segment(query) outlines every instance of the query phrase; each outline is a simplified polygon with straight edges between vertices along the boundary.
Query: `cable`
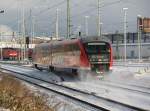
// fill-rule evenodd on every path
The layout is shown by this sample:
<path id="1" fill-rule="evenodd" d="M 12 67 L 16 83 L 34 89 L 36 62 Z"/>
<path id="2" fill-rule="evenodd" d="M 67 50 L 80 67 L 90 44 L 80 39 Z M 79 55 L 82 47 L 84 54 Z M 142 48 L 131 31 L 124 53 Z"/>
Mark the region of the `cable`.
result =
<path id="1" fill-rule="evenodd" d="M 14 1 L 12 0 L 12 2 L 10 2 L 10 4 L 5 8 L 9 10 L 10 9 L 16 4 L 16 1 L 14 5 Z"/>
<path id="2" fill-rule="evenodd" d="M 52 6 L 48 8 L 41 11 L 34 16 L 36 16 L 40 14 L 40 15 L 49 10 L 59 6 L 65 3 L 67 1 L 65 0 L 64 0 L 60 2 L 56 4 L 55 4 Z"/>
<path id="3" fill-rule="evenodd" d="M 136 4 L 129 0 L 125 0 L 128 2 L 126 3 L 132 4 L 135 8 L 136 6 L 136 10 L 140 10 L 144 12 L 146 11 L 142 9 L 144 8 L 142 8 L 140 7 L 136 5 Z"/>
<path id="4" fill-rule="evenodd" d="M 51 6 L 52 7 L 46 8 L 46 9 L 42 10 L 40 12 L 35 14 L 35 16 L 41 15 L 41 14 L 43 14 L 49 10 L 59 6 L 60 5 L 64 4 L 66 2 L 66 0 L 64 0 L 60 2 Z M 79 17 L 81 15 L 85 14 L 85 13 L 90 13 L 93 12 L 93 10 L 98 9 L 96 7 L 92 8 L 80 13 L 80 14 L 73 15 L 72 18 L 76 18 Z M 101 6 L 101 8 L 107 6 L 113 5 L 121 2 L 126 0 L 117 0 L 118 1 L 110 2 L 110 3 L 108 3 Z M 51 23 L 52 25 L 51 26 L 54 24 L 54 22 Z M 66 20 L 66 18 L 64 18 L 63 20 Z M 13 24 L 16 23 L 14 22 Z M 76 6 L 75 4 L 74 6 Z M 18 21 L 18 19 L 16 21 Z M 15 26 L 16 24 L 14 25 Z M 28 19 L 28 17 L 27 18 Z M 12 23 L 12 22 L 11 22 Z"/>
<path id="5" fill-rule="evenodd" d="M 96 7 L 89 9 L 79 14 L 72 16 L 74 18 L 78 16 L 83 15 L 83 14 L 93 12 L 94 9 L 97 9 L 97 7 Z M 121 2 L 125 0 L 119 0 L 117 1 L 105 4 L 102 6 L 100 7 L 102 8 L 106 6 L 108 6 L 116 4 Z"/>
<path id="6" fill-rule="evenodd" d="M 64 0 L 60 2 L 51 6 L 52 7 L 48 7 L 48 8 L 43 10 L 33 16 L 38 16 L 40 13 L 40 15 L 51 9 L 59 6 L 60 5 L 64 4 L 66 1 L 67 0 Z M 18 20 L 18 18 L 14 20 L 9 22 L 9 23 L 6 24 L 11 24 L 12 23 L 13 24 L 17 22 Z M 26 19 L 25 17 L 25 20 L 29 19 L 30 16 L 29 15 Z M 15 25 L 14 24 L 14 26 L 15 26 Z"/>
<path id="7" fill-rule="evenodd" d="M 75 18 L 79 16 L 79 15 L 83 15 L 82 14 L 91 12 L 95 9 L 98 9 L 94 7 L 94 8 L 87 10 L 79 14 L 72 16 L 72 18 Z M 117 1 L 105 4 L 102 6 L 101 7 L 101 8 L 107 6 L 113 5 L 121 2 L 125 0 L 119 0 Z M 52 22 L 51 25 L 52 26 L 55 22 Z M 65 20 L 66 20 L 66 18 L 62 19 Z M 75 4 L 74 6 L 76 6 Z"/>

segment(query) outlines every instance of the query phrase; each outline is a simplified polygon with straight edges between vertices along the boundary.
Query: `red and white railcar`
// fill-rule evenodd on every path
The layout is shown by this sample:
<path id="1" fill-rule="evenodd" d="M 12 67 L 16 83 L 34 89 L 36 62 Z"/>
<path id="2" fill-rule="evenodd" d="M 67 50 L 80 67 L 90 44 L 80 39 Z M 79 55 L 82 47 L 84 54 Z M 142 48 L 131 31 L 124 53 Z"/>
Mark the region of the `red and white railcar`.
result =
<path id="1" fill-rule="evenodd" d="M 70 69 L 74 72 L 78 71 L 79 70 L 89 70 L 97 72 L 97 73 L 111 70 L 112 66 L 112 50 L 111 46 L 109 42 L 102 40 L 97 39 L 99 38 L 90 37 L 92 38 L 87 38 L 73 39 L 58 41 L 52 41 L 48 43 L 43 43 L 36 46 L 33 55 L 34 55 L 33 59 L 35 67 L 38 69 L 42 69 L 46 68 L 50 70 L 51 71 L 58 68 L 65 69 Z"/>

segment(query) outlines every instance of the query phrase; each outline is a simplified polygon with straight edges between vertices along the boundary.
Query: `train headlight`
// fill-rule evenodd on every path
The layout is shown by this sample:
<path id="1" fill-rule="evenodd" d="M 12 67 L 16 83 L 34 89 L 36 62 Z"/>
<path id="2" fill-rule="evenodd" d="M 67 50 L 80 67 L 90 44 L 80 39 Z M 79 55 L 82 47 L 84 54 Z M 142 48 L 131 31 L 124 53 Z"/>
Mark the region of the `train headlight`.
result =
<path id="1" fill-rule="evenodd" d="M 108 68 L 111 70 L 113 70 L 113 68 L 111 67 Z"/>
<path id="2" fill-rule="evenodd" d="M 102 61 L 102 59 L 98 59 L 98 61 Z"/>

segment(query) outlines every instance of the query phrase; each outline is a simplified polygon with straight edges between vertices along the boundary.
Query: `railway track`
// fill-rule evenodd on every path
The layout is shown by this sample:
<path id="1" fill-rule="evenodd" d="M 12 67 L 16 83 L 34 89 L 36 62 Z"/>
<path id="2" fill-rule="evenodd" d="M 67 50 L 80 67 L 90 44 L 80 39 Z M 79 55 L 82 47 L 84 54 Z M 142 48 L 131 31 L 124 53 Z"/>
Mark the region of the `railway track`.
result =
<path id="1" fill-rule="evenodd" d="M 100 83 L 94 82 L 94 83 L 92 82 L 88 83 L 82 82 L 76 83 L 66 82 L 65 85 L 69 87 L 77 88 L 77 89 L 89 92 L 94 92 L 92 93 L 98 96 L 105 97 L 106 97 L 110 99 L 118 101 L 125 104 L 129 104 L 136 107 L 137 106 L 142 107 L 148 110 L 149 111 L 150 109 L 150 94 L 148 93 L 147 93 L 133 89 L 134 90 L 127 88 L 123 88 L 119 86 L 120 87 L 116 86 L 108 85 Z"/>
<path id="2" fill-rule="evenodd" d="M 126 104 L 116 101 L 106 98 L 94 95 L 95 94 L 83 91 L 68 87 L 53 82 L 49 82 L 36 77 L 30 76 L 23 72 L 22 73 L 12 70 L 2 67 L 1 68 L 1 72 L 6 71 L 8 72 L 17 78 L 27 82 L 36 86 L 42 88 L 46 90 L 57 94 L 65 97 L 71 99 L 69 100 L 75 101 L 82 106 L 86 107 L 87 108 L 92 111 L 107 111 L 111 110 L 116 111 L 147 111 L 147 109 L 139 107 L 137 107 Z"/>
<path id="3" fill-rule="evenodd" d="M 134 85 L 130 84 L 129 86 L 129 84 L 125 84 L 118 82 L 107 81 L 103 80 L 105 81 L 99 81 L 99 83 L 104 85 L 116 88 L 118 88 L 131 91 L 137 93 L 144 94 L 150 96 L 150 88 L 142 86 Z"/>
<path id="4" fill-rule="evenodd" d="M 126 67 L 124 66 L 129 67 L 145 67 L 150 66 L 150 63 L 130 63 L 118 62 L 114 62 L 114 64 L 112 65 L 117 66 L 123 66 Z"/>

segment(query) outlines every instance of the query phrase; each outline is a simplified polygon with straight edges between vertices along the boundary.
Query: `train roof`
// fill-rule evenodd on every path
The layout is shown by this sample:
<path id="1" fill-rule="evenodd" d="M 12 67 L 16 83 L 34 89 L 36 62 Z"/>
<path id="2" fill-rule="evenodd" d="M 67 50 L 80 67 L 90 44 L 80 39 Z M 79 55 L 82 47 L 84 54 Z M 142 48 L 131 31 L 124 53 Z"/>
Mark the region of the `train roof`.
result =
<path id="1" fill-rule="evenodd" d="M 85 37 L 81 38 L 81 39 L 83 43 L 93 41 L 101 41 L 111 43 L 111 41 L 107 38 L 103 36 L 102 37 L 94 36 L 87 36 L 89 37 Z"/>
<path id="2" fill-rule="evenodd" d="M 104 37 L 92 36 L 88 36 L 90 37 L 83 37 L 77 38 L 73 38 L 61 40 L 53 40 L 46 43 L 42 43 L 36 46 L 46 46 L 52 44 L 56 45 L 67 44 L 76 43 L 80 40 L 84 43 L 95 41 L 101 41 L 110 43 L 110 40 Z"/>

